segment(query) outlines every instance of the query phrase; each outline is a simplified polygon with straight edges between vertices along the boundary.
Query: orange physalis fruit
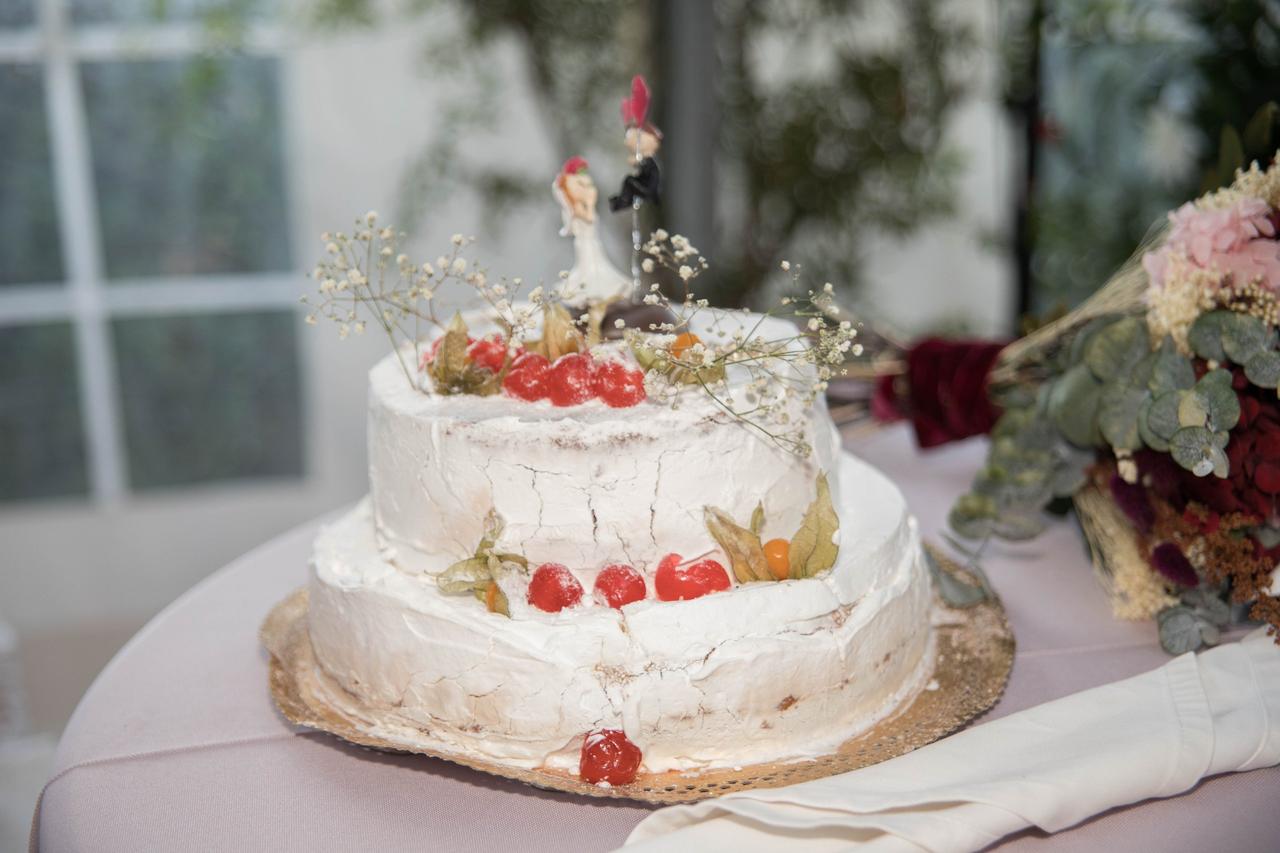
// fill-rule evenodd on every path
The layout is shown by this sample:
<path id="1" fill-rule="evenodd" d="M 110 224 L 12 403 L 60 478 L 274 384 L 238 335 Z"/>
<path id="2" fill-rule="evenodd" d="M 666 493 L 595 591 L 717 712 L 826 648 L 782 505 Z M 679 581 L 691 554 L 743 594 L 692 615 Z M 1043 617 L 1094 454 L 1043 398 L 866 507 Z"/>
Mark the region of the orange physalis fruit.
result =
<path id="1" fill-rule="evenodd" d="M 491 582 L 487 589 L 485 598 L 488 612 L 496 612 L 496 598 L 499 589 L 497 583 Z"/>
<path id="2" fill-rule="evenodd" d="M 789 573 L 789 540 L 779 538 L 767 541 L 763 547 L 768 567 L 777 580 L 786 580 Z"/>
<path id="3" fill-rule="evenodd" d="M 671 353 L 673 357 L 678 359 L 682 357 L 685 351 L 693 346 L 702 342 L 700 338 L 695 334 L 689 332 L 685 332 L 678 335 L 672 344 L 671 349 Z"/>

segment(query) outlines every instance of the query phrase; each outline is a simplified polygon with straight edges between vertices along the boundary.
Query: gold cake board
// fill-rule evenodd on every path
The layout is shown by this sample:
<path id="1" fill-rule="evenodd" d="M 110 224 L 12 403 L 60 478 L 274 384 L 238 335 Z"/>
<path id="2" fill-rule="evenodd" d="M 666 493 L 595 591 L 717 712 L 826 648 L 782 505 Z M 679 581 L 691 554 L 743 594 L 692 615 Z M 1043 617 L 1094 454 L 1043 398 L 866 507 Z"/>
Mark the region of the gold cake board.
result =
<path id="1" fill-rule="evenodd" d="M 630 785 L 605 787 L 589 784 L 564 771 L 516 768 L 457 753 L 432 750 L 377 734 L 366 720 L 325 700 L 326 693 L 340 688 L 326 687 L 315 661 L 306 624 L 308 599 L 305 587 L 274 607 L 260 628 L 261 641 L 270 654 L 269 689 L 282 714 L 293 723 L 333 734 L 351 743 L 380 750 L 422 754 L 542 788 L 590 796 L 626 799 L 658 804 L 692 802 L 743 789 L 779 787 L 843 773 L 899 756 L 953 733 L 994 705 L 1004 690 L 1013 662 L 1015 643 L 1001 603 L 989 600 L 968 609 L 952 609 L 935 597 L 934 611 L 935 639 L 934 670 L 923 686 L 889 717 L 843 743 L 835 752 L 818 758 L 724 769 L 641 774 Z"/>

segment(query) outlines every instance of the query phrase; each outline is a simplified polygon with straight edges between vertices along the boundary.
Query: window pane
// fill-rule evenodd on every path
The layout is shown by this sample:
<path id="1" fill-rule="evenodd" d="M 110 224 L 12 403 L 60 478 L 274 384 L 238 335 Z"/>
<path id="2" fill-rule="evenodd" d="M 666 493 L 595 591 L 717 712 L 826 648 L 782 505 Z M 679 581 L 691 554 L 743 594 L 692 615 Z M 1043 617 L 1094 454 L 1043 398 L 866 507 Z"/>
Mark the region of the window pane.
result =
<path id="1" fill-rule="evenodd" d="M 98 200 L 106 270 L 109 278 L 285 270 L 291 267 L 283 176 L 277 61 L 271 59 L 237 58 L 229 60 L 153 61 L 86 63 L 83 70 L 89 134 Z"/>
<path id="2" fill-rule="evenodd" d="M 263 18 L 278 5 L 278 0 L 70 0 L 71 20 L 76 24 L 178 22 L 197 20 L 230 23 L 249 18 Z"/>
<path id="3" fill-rule="evenodd" d="M 40 67 L 32 65 L 0 65 L 0 285 L 59 281 L 63 277 L 53 184 L 50 147 Z"/>
<path id="4" fill-rule="evenodd" d="M 34 0 L 0 0 L 0 28 L 20 28 L 34 25 L 35 13 Z"/>
<path id="5" fill-rule="evenodd" d="M 295 339 L 296 317 L 292 312 L 282 312 L 118 319 L 113 324 L 130 478 L 134 490 L 228 479 L 301 475 L 303 468 L 299 381 Z"/>
<path id="6" fill-rule="evenodd" d="M 60 323 L 0 328 L 0 502 L 87 493 L 86 457 L 83 440 L 73 333 L 70 324 Z"/>

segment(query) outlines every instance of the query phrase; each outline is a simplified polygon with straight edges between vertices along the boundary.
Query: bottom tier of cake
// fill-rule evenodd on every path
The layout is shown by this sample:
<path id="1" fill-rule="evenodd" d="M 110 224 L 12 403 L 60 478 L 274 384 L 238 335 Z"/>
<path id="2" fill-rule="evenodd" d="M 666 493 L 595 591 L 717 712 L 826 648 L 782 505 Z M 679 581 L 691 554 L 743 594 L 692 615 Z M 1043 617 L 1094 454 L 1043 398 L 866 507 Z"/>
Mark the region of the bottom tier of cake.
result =
<path id="1" fill-rule="evenodd" d="M 650 598 L 616 610 L 597 605 L 571 608 L 556 614 L 512 610 L 516 619 L 490 612 L 473 597 L 444 595 L 430 576 L 405 573 L 381 558 L 367 501 L 321 533 L 316 544 L 310 588 L 309 632 L 315 656 L 328 681 L 357 700 L 371 725 L 402 741 L 520 768 L 544 767 L 576 772 L 583 738 L 595 729 L 621 729 L 643 752 L 643 769 L 652 772 L 797 760 L 824 754 L 893 711 L 918 690 L 932 668 L 931 589 L 916 526 L 897 488 L 876 470 L 847 454 L 841 459 L 840 550 L 836 567 L 819 578 L 741 585 L 691 601 L 661 602 Z"/>

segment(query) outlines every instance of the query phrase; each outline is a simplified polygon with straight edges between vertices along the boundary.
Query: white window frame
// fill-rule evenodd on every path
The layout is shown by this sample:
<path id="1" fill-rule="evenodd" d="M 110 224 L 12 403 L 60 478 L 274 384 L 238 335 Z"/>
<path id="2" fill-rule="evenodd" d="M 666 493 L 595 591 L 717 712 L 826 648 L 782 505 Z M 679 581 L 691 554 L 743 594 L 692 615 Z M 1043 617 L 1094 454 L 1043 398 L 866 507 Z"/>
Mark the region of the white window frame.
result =
<path id="1" fill-rule="evenodd" d="M 208 275 L 106 281 L 85 107 L 79 64 L 90 61 L 184 58 L 199 55 L 208 48 L 207 35 L 199 22 L 74 26 L 70 20 L 69 0 L 35 0 L 36 25 L 25 29 L 0 29 L 0 66 L 25 64 L 41 66 L 64 281 L 0 286 L 0 329 L 29 323 L 69 321 L 73 327 L 82 427 L 87 456 L 89 494 L 96 503 L 114 503 L 129 495 L 129 485 L 114 354 L 109 324 L 118 317 L 276 309 L 296 306 L 300 290 L 297 272 Z M 284 88 L 284 38 L 277 26 L 251 24 L 240 51 L 278 59 Z M 287 110 L 282 102 L 278 116 L 287 164 L 290 133 Z M 281 177 L 287 198 L 292 198 L 293 183 L 287 169 Z"/>

